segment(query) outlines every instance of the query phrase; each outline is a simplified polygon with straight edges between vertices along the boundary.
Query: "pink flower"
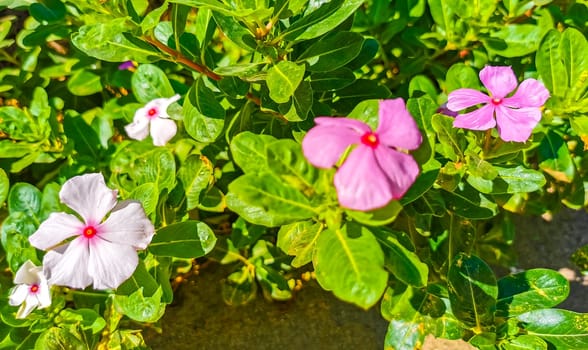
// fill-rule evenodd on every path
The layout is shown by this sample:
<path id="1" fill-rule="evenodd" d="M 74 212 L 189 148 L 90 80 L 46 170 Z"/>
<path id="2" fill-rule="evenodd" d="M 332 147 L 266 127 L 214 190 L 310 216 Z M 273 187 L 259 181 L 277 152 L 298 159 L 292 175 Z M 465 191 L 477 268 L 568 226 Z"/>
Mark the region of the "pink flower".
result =
<path id="1" fill-rule="evenodd" d="M 497 125 L 499 135 L 505 141 L 525 142 L 530 136 L 533 129 L 541 119 L 541 107 L 549 97 L 549 92 L 542 83 L 534 79 L 526 79 L 518 87 L 517 91 L 511 96 L 506 97 L 517 88 L 517 79 L 510 67 L 497 67 L 487 66 L 480 71 L 480 79 L 491 95 L 487 95 L 474 89 L 462 88 L 451 92 L 448 97 L 447 107 L 454 112 L 471 107 L 478 104 L 484 104 L 482 107 L 471 112 L 459 115 L 455 118 L 454 127 L 476 130 L 487 130 Z"/>
<path id="2" fill-rule="evenodd" d="M 43 268 L 35 266 L 29 259 L 18 269 L 13 282 L 18 285 L 12 291 L 9 298 L 9 305 L 14 306 L 21 305 L 16 315 L 17 319 L 25 318 L 37 307 L 40 309 L 50 306 L 51 300 L 50 288 L 43 272 Z"/>
<path id="3" fill-rule="evenodd" d="M 43 258 L 44 269 L 51 284 L 68 286 L 74 288 L 84 288 L 91 284 L 96 289 L 116 288 L 132 275 L 138 263 L 137 249 L 145 249 L 150 242 L 154 233 L 154 227 L 146 216 L 141 204 L 135 201 L 126 201 L 117 204 L 117 191 L 107 187 L 101 173 L 77 176 L 65 182 L 59 194 L 60 200 L 79 215 L 79 217 L 68 213 L 52 213 L 29 238 L 30 243 L 37 248 L 48 251 Z"/>
<path id="4" fill-rule="evenodd" d="M 302 142 L 303 151 L 306 158 L 314 165 L 321 168 L 331 168 L 337 163 L 349 146 L 356 145 L 337 172 L 334 181 L 339 201 L 342 206 L 352 209 L 365 211 L 383 207 L 392 200 L 401 198 L 419 175 L 419 167 L 411 155 L 404 153 L 405 150 L 413 150 L 419 147 L 422 137 L 416 124 L 406 109 L 404 102 L 401 98 L 389 100 L 382 100 L 379 104 L 379 125 L 375 132 L 365 123 L 353 119 L 326 117 L 321 117 L 314 119 L 317 125 L 306 134 Z"/>
<path id="5" fill-rule="evenodd" d="M 163 146 L 177 133 L 177 127 L 174 121 L 170 119 L 166 109 L 173 103 L 180 99 L 180 95 L 177 94 L 169 98 L 158 98 L 148 102 L 144 107 L 137 109 L 132 123 L 125 126 L 125 130 L 130 138 L 138 140 L 144 140 L 150 134 L 153 140 L 153 144 L 157 146 Z"/>
<path id="6" fill-rule="evenodd" d="M 137 66 L 137 65 L 134 61 L 130 60 L 123 62 L 118 66 L 119 71 L 120 70 L 125 70 L 134 71 Z"/>

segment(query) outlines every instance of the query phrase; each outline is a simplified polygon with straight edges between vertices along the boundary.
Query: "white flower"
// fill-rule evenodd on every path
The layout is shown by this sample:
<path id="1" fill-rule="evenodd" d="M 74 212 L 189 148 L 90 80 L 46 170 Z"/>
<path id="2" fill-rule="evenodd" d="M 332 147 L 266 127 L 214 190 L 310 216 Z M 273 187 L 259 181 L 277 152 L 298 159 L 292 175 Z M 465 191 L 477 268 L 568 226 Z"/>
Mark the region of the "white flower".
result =
<path id="1" fill-rule="evenodd" d="M 144 140 L 150 134 L 153 140 L 154 145 L 159 146 L 165 145 L 177 132 L 177 127 L 174 121 L 170 119 L 166 109 L 173 103 L 180 99 L 180 95 L 177 94 L 169 98 L 158 98 L 148 102 L 144 107 L 137 109 L 132 123 L 125 126 L 125 130 L 130 138 L 138 140 Z"/>
<path id="2" fill-rule="evenodd" d="M 29 259 L 19 269 L 15 275 L 14 282 L 17 286 L 13 288 L 9 298 L 9 305 L 14 306 L 21 305 L 17 313 L 16 318 L 25 318 L 37 307 L 41 309 L 50 306 L 51 302 L 51 298 L 50 289 L 46 278 L 43 272 L 43 268 L 35 266 Z"/>
<path id="3" fill-rule="evenodd" d="M 91 284 L 96 289 L 115 289 L 132 275 L 138 263 L 137 250 L 146 248 L 154 235 L 154 227 L 147 217 L 140 203 L 136 201 L 126 201 L 117 204 L 117 191 L 107 187 L 101 173 L 77 176 L 65 182 L 59 194 L 61 201 L 76 212 L 82 218 L 66 213 L 52 213 L 29 238 L 30 243 L 38 249 L 48 250 L 42 262 L 50 284 L 68 286 L 74 288 L 84 288 Z"/>

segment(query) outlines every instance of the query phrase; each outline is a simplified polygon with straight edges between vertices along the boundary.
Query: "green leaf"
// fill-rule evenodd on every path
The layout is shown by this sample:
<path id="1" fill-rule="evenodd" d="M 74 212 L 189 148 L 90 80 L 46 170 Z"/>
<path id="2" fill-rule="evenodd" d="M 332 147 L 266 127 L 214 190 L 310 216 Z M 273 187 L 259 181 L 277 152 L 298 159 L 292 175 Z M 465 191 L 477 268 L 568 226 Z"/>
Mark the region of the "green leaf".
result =
<path id="1" fill-rule="evenodd" d="M 160 285 L 148 271 L 143 260 L 139 260 L 137 267 L 132 275 L 116 289 L 116 294 L 119 295 L 129 296 L 138 291 L 142 289 L 142 295 L 149 296 L 154 295 L 156 291 L 160 288 Z"/>
<path id="2" fill-rule="evenodd" d="M 187 203 L 187 211 L 196 208 L 199 204 L 202 197 L 214 181 L 213 168 L 212 164 L 209 159 L 204 156 L 193 155 L 188 157 L 184 163 L 180 168 L 178 172 L 178 176 L 183 185 L 185 192 Z"/>
<path id="3" fill-rule="evenodd" d="M 385 291 L 388 275 L 384 268 L 384 255 L 377 241 L 369 230 L 356 224 L 349 223 L 339 229 L 327 229 L 319 235 L 313 257 L 313 263 L 318 283 L 326 290 L 331 290 L 339 298 L 367 309 L 376 304 Z"/>
<path id="4" fill-rule="evenodd" d="M 311 74 L 310 79 L 310 83 L 313 91 L 318 92 L 336 90 L 341 89 L 349 85 L 355 81 L 355 76 L 352 70 L 346 67 L 342 67 L 328 72 L 318 72 Z"/>
<path id="5" fill-rule="evenodd" d="M 363 44 L 363 36 L 357 33 L 341 31 L 343 32 L 337 32 L 332 35 L 328 35 L 313 44 L 309 47 L 297 58 L 297 62 L 306 61 L 309 65 L 309 71 L 314 72 L 327 72 L 341 67 L 355 58 L 359 54 Z"/>
<path id="6" fill-rule="evenodd" d="M 523 334 L 523 335 L 518 336 L 510 341 L 510 343 L 504 344 L 503 347 L 504 350 L 547 350 L 548 346 L 546 342 L 542 339 L 536 336 Z"/>
<path id="7" fill-rule="evenodd" d="M 415 97 L 416 92 L 424 93 L 432 99 L 437 99 L 437 89 L 431 80 L 427 76 L 423 75 L 416 75 L 410 80 L 409 87 L 409 97 Z M 451 67 L 450 69 L 457 65 L 457 64 Z"/>
<path id="8" fill-rule="evenodd" d="M 305 69 L 304 65 L 300 65 L 289 61 L 281 61 L 269 69 L 267 75 L 267 84 L 271 99 L 278 103 L 287 103 L 302 81 L 304 75 Z"/>
<path id="9" fill-rule="evenodd" d="M 133 92 L 138 101 L 145 104 L 157 98 L 168 98 L 174 95 L 175 93 L 166 75 L 158 66 L 151 64 L 140 64 L 132 76 L 131 80 Z"/>
<path id="10" fill-rule="evenodd" d="M 564 65 L 560 49 L 561 33 L 555 29 L 551 29 L 545 36 L 542 41 L 536 54 L 535 61 L 537 71 L 541 77 L 544 84 L 553 96 L 565 96 L 568 84 L 568 74 Z"/>
<path id="11" fill-rule="evenodd" d="M 169 5 L 165 2 L 163 5 L 149 12 L 143 19 L 140 24 L 142 32 L 146 33 L 157 26 L 157 24 L 161 22 L 161 17 L 167 10 Z"/>
<path id="12" fill-rule="evenodd" d="M 139 178 L 138 183 L 156 183 L 159 190 L 167 189 L 170 190 L 174 188 L 176 183 L 176 166 L 174 157 L 170 150 L 166 148 L 156 148 L 151 151 L 138 158 L 135 164 L 136 168 L 135 171 L 138 171 Z"/>
<path id="13" fill-rule="evenodd" d="M 156 210 L 159 198 L 159 189 L 155 183 L 151 182 L 146 182 L 148 183 L 143 183 L 134 189 L 129 195 L 129 199 L 134 199 L 139 201 L 144 209 L 146 214 L 148 216 Z"/>
<path id="14" fill-rule="evenodd" d="M 550 308 L 559 304 L 565 300 L 569 294 L 569 282 L 561 274 L 556 271 L 548 269 L 532 269 L 516 274 L 507 276 L 498 280 L 498 287 L 499 291 L 497 303 L 497 316 L 506 317 L 514 317 L 529 311 L 546 308 Z"/>
<path id="15" fill-rule="evenodd" d="M 45 21 L 48 22 L 56 22 L 62 20 L 65 16 L 66 12 L 66 8 L 63 2 L 56 0 L 46 0 L 36 3 L 32 3 L 29 8 L 29 12 L 31 16 L 41 23 Z"/>
<path id="16" fill-rule="evenodd" d="M 109 21 L 102 22 L 89 25 L 83 25 L 78 32 L 72 35 L 72 43 L 79 49 L 88 55 L 109 62 L 123 62 L 131 59 L 141 63 L 145 63 L 153 61 L 157 59 L 158 53 L 149 45 L 141 41 L 126 36 L 123 34 L 131 29 L 127 26 L 129 22 L 127 18 L 117 18 Z"/>
<path id="17" fill-rule="evenodd" d="M 513 168 L 495 168 L 498 172 L 496 177 L 492 179 L 487 179 L 477 176 L 468 176 L 467 181 L 475 188 L 481 192 L 489 194 L 516 193 L 527 193 L 539 190 L 545 185 L 546 181 L 544 175 L 540 172 L 532 169 L 528 169 L 520 165 Z"/>
<path id="18" fill-rule="evenodd" d="M 189 220 L 188 221 L 180 222 L 165 226 L 159 229 L 147 249 L 153 254 L 159 256 L 167 256 L 181 258 L 199 258 L 209 253 L 214 247 L 216 243 L 216 238 L 212 230 L 204 223 L 199 221 Z"/>
<path id="19" fill-rule="evenodd" d="M 277 246 L 288 255 L 295 256 L 291 263 L 293 267 L 297 268 L 311 262 L 317 239 L 324 229 L 323 225 L 318 223 L 314 223 L 310 221 L 303 221 L 282 226 L 278 232 L 277 241 Z"/>
<path id="20" fill-rule="evenodd" d="M 258 135 L 249 131 L 245 131 L 235 136 L 231 142 L 230 147 L 231 153 L 236 164 L 246 173 L 252 173 L 259 172 L 267 168 L 267 156 L 266 149 L 267 145 L 277 140 L 276 138 L 270 135 Z"/>
<path id="21" fill-rule="evenodd" d="M 451 40 L 454 35 L 453 33 L 456 21 L 455 20 L 455 15 L 452 9 L 448 5 L 448 0 L 427 0 L 432 17 L 437 26 L 437 31 L 441 32 L 447 40 Z"/>
<path id="22" fill-rule="evenodd" d="M 241 176 L 229 184 L 229 192 L 226 197 L 227 206 L 248 221 L 252 223 L 272 227 L 279 226 L 306 219 L 316 215 L 315 209 L 310 204 L 307 198 L 293 187 L 289 186 L 277 177 L 270 173 L 261 172 L 257 174 L 252 173 Z"/>
<path id="23" fill-rule="evenodd" d="M 240 47 L 246 50 L 251 50 L 257 47 L 255 38 L 249 30 L 238 21 L 237 21 L 231 16 L 227 16 L 215 11 L 213 13 L 214 22 L 215 21 L 222 31 L 229 39 Z M 224 74 L 218 73 L 222 75 Z"/>
<path id="24" fill-rule="evenodd" d="M 472 219 L 486 219 L 494 217 L 498 212 L 498 205 L 483 194 L 479 192 L 469 185 L 461 183 L 458 188 L 451 192 L 446 191 L 442 191 L 445 202 L 448 209 L 465 218 Z"/>
<path id="25" fill-rule="evenodd" d="M 8 210 L 10 214 L 18 212 L 22 212 L 31 217 L 36 217 L 39 213 L 41 209 L 41 192 L 34 186 L 28 183 L 19 182 L 13 185 L 9 192 L 7 199 L 8 205 Z"/>
<path id="26" fill-rule="evenodd" d="M 94 94 L 102 91 L 103 87 L 100 80 L 100 76 L 89 71 L 81 69 L 77 71 L 68 79 L 67 86 L 71 93 L 77 96 L 86 96 Z"/>
<path id="27" fill-rule="evenodd" d="M 503 26 L 497 31 L 491 33 L 489 38 L 482 39 L 484 46 L 490 51 L 501 56 L 510 58 L 524 56 L 532 53 L 537 50 L 542 37 L 545 31 L 540 26 L 531 24 L 511 24 L 509 25 Z"/>
<path id="28" fill-rule="evenodd" d="M 163 315 L 165 311 L 165 303 L 160 302 L 163 293 L 161 287 L 157 288 L 156 292 L 151 296 L 146 297 L 143 293 L 143 288 L 141 287 L 135 292 L 128 296 L 124 295 L 115 295 L 113 301 L 114 306 L 118 312 L 127 316 L 133 320 L 140 322 L 147 322 L 152 323 L 158 321 Z"/>
<path id="29" fill-rule="evenodd" d="M 8 195 L 10 186 L 8 177 L 5 171 L 3 171 L 5 170 L 0 168 L 0 208 L 4 203 Z"/>
<path id="30" fill-rule="evenodd" d="M 313 185 L 318 177 L 318 170 L 307 161 L 302 152 L 301 145 L 294 141 L 289 139 L 282 139 L 270 143 L 266 145 L 267 159 L 267 164 L 270 170 L 290 185 L 301 190 L 312 190 Z"/>
<path id="31" fill-rule="evenodd" d="M 476 256 L 468 256 L 463 253 L 459 253 L 453 260 L 448 272 L 448 279 L 449 297 L 454 315 L 461 321 L 470 326 L 480 330 L 485 326 L 493 325 L 494 314 L 498 292 L 497 283 L 492 270 L 486 263 Z"/>
<path id="32" fill-rule="evenodd" d="M 292 24 L 288 29 L 283 32 L 284 38 L 289 41 L 299 41 L 311 39 L 318 37 L 330 31 L 335 28 L 349 17 L 354 14 L 359 7 L 366 1 L 364 0 L 333 0 L 324 4 L 319 8 L 307 14 Z"/>
<path id="33" fill-rule="evenodd" d="M 345 213 L 356 221 L 363 224 L 370 226 L 379 226 L 386 225 L 394 221 L 401 212 L 403 208 L 399 201 L 391 201 L 384 207 L 369 211 L 357 211 L 346 209 Z"/>
<path id="34" fill-rule="evenodd" d="M 202 79 L 197 79 L 194 84 L 190 89 L 184 102 L 183 109 L 183 113 L 186 130 L 191 137 L 200 142 L 207 143 L 214 142 L 222 132 L 224 127 L 226 112 L 222 105 L 217 101 L 214 93 L 207 87 Z"/>
<path id="35" fill-rule="evenodd" d="M 588 314 L 582 314 L 566 310 L 554 309 L 541 309 L 531 311 L 517 316 L 527 334 L 537 336 L 552 344 L 557 349 L 584 349 L 588 348 L 588 327 L 585 326 L 588 324 Z"/>
<path id="36" fill-rule="evenodd" d="M 480 88 L 480 82 L 478 76 L 475 70 L 470 66 L 468 66 L 463 63 L 456 63 L 451 66 L 447 72 L 446 76 L 445 87 L 448 93 L 449 92 L 456 90 L 460 88 L 469 88 L 479 90 Z"/>
<path id="37" fill-rule="evenodd" d="M 374 230 L 375 236 L 383 248 L 384 253 L 386 257 L 386 266 L 396 278 L 406 284 L 417 287 L 423 287 L 427 285 L 428 277 L 428 266 L 422 262 L 418 255 L 414 251 L 414 246 L 409 249 L 399 242 L 398 237 L 405 234 L 400 232 L 394 232 L 382 229 Z"/>
<path id="38" fill-rule="evenodd" d="M 456 161 L 464 156 L 462 149 L 463 148 L 462 141 L 465 139 L 459 135 L 462 131 L 458 128 L 454 128 L 453 125 L 454 118 L 440 114 L 434 114 L 432 117 L 432 127 L 437 134 L 440 143 L 436 146 L 436 150 L 444 156 L 453 161 Z"/>
<path id="39" fill-rule="evenodd" d="M 75 116 L 66 114 L 63 125 L 64 130 L 70 139 L 69 142 L 73 141 L 73 146 L 80 156 L 88 156 L 88 159 L 95 162 L 100 159 L 99 150 L 101 147 L 99 138 L 95 131 L 86 122 L 81 116 Z"/>
<path id="40" fill-rule="evenodd" d="M 35 350 L 60 350 L 64 349 L 73 350 L 83 350 L 87 349 L 87 345 L 75 335 L 71 333 L 68 329 L 59 327 L 52 327 L 43 332 L 35 342 Z"/>
<path id="41" fill-rule="evenodd" d="M 257 285 L 255 281 L 255 277 L 247 267 L 248 266 L 243 266 L 241 270 L 231 273 L 227 278 L 222 281 L 221 294 L 225 303 L 232 306 L 244 305 L 256 297 Z"/>
<path id="42" fill-rule="evenodd" d="M 557 133 L 553 130 L 549 130 L 545 137 L 542 139 L 538 149 L 539 167 L 554 178 L 559 181 L 571 183 L 574 177 L 575 171 L 575 167 L 566 142 L 561 135 Z"/>
<path id="43" fill-rule="evenodd" d="M 588 86 L 588 42 L 583 34 L 576 29 L 569 27 L 562 33 L 560 44 L 560 51 L 564 66 L 567 73 L 569 90 L 566 97 L 571 101 L 576 101 L 580 99 Z"/>

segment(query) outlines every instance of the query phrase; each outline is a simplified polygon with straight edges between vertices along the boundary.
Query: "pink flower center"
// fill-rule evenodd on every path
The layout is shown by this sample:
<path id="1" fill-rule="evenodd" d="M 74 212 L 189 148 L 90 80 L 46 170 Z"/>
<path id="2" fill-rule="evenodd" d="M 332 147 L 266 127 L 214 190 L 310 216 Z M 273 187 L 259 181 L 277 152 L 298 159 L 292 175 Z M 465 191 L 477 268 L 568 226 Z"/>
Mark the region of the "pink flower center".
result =
<path id="1" fill-rule="evenodd" d="M 372 132 L 366 132 L 361 138 L 361 140 L 362 144 L 366 145 L 372 148 L 372 149 L 376 148 L 379 144 L 379 140 L 377 134 L 376 134 Z"/>
<path id="2" fill-rule="evenodd" d="M 147 112 L 148 119 L 149 118 L 153 118 L 157 117 L 158 113 L 158 110 L 155 108 L 150 108 Z"/>
<path id="3" fill-rule="evenodd" d="M 92 225 L 85 227 L 82 232 L 84 237 L 88 238 L 92 238 L 93 237 L 97 234 L 97 231 Z"/>
<path id="4" fill-rule="evenodd" d="M 495 105 L 500 105 L 502 103 L 502 99 L 500 98 L 492 98 L 491 101 L 492 104 Z"/>
<path id="5" fill-rule="evenodd" d="M 39 291 L 39 286 L 36 284 L 32 284 L 34 285 L 31 285 L 29 289 L 30 293 L 35 294 Z"/>

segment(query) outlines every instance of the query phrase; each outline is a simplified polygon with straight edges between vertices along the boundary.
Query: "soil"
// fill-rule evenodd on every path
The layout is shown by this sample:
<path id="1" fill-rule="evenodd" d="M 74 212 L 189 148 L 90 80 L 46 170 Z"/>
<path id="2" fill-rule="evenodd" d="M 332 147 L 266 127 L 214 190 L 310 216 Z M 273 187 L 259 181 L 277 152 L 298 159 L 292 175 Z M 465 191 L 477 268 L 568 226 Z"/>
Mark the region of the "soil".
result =
<path id="1" fill-rule="evenodd" d="M 334 350 L 358 349 L 365 350 L 381 350 L 388 325 L 380 315 L 377 306 L 367 311 L 336 299 L 331 293 L 323 291 L 315 281 L 306 282 L 294 299 L 286 302 L 267 301 L 261 295 L 245 306 L 233 307 L 225 305 L 222 301 L 220 279 L 228 275 L 230 268 L 213 263 L 198 275 L 191 278 L 178 289 L 175 303 L 169 306 L 162 320 L 162 334 L 147 330 L 144 334 L 147 344 L 154 349 L 186 349 L 225 350 L 230 349 L 253 350 L 277 349 Z M 582 277 L 568 259 L 577 248 L 588 243 L 588 213 L 566 210 L 556 215 L 552 221 L 546 221 L 541 218 L 515 217 L 516 232 L 515 247 L 518 254 L 518 262 L 513 270 L 543 267 L 558 270 L 570 280 L 570 297 L 559 307 L 579 312 L 588 312 L 588 276 Z M 466 350 L 475 348 L 462 341 L 449 341 L 428 336 L 422 350 Z"/>

